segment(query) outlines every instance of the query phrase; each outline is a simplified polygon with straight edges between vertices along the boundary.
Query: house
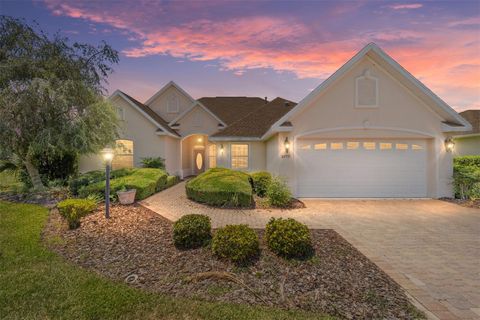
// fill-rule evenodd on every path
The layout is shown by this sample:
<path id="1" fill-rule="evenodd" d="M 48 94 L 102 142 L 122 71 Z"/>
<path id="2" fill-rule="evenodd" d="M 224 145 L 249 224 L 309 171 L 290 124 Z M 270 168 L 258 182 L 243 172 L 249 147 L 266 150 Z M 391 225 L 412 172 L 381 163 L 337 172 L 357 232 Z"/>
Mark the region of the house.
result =
<path id="1" fill-rule="evenodd" d="M 219 166 L 248 171 L 266 170 L 286 178 L 295 196 L 300 197 L 359 198 L 404 197 L 437 197 L 451 196 L 452 158 L 451 137 L 472 129 L 469 123 L 376 45 L 371 42 L 297 104 L 282 98 L 270 100 L 254 97 L 205 97 L 196 100 L 174 82 L 169 83 L 144 103 L 121 91 L 116 91 L 110 98 L 116 107 L 124 125 L 121 139 L 113 166 L 139 166 L 142 157 L 158 156 L 165 158 L 167 172 L 184 177 L 197 174 L 208 168 Z M 80 167 L 83 172 L 101 166 L 97 155 L 82 159 Z"/>
<path id="2" fill-rule="evenodd" d="M 480 155 L 480 110 L 468 110 L 460 113 L 461 116 L 469 122 L 472 126 L 472 130 L 464 132 L 460 135 L 454 135 L 455 146 L 455 150 L 454 155 L 457 156 L 476 155 Z"/>

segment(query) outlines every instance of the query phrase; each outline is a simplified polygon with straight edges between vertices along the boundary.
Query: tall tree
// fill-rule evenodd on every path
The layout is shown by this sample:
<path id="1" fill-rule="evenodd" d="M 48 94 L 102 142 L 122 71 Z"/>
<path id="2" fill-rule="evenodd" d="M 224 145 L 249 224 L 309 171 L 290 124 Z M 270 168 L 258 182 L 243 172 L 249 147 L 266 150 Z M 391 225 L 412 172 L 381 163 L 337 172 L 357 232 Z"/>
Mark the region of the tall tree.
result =
<path id="1" fill-rule="evenodd" d="M 97 152 L 102 148 L 113 142 L 117 135 L 118 123 L 113 107 L 103 96 L 105 90 L 103 86 L 112 70 L 111 65 L 118 63 L 118 53 L 104 42 L 97 46 L 80 43 L 70 44 L 68 38 L 63 37 L 58 33 L 50 37 L 36 25 L 31 26 L 21 20 L 5 16 L 0 16 L 0 149 L 20 159 L 27 169 L 35 189 L 42 189 L 43 185 L 34 158 L 35 154 L 88 153 Z"/>

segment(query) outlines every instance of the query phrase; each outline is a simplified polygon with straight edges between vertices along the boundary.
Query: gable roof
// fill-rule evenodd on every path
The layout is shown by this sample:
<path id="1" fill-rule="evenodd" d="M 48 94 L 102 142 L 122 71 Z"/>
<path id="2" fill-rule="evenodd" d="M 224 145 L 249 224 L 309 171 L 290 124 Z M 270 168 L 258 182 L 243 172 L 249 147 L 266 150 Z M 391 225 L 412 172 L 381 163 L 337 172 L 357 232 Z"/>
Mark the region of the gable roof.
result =
<path id="1" fill-rule="evenodd" d="M 278 97 L 270 102 L 259 107 L 255 110 L 244 117 L 236 121 L 217 133 L 211 136 L 212 140 L 224 138 L 238 137 L 247 138 L 245 137 L 261 139 L 263 135 L 267 132 L 276 121 L 296 106 L 297 103 Z"/>
<path id="2" fill-rule="evenodd" d="M 201 103 L 197 101 L 197 102 L 194 103 L 187 109 L 170 122 L 169 125 L 175 125 L 181 119 L 186 115 L 192 111 L 197 105 L 211 116 L 216 120 L 218 121 L 220 125 L 225 126 L 227 125 L 216 115 L 207 108 Z"/>
<path id="3" fill-rule="evenodd" d="M 432 106 L 434 111 L 444 120 L 445 127 L 445 131 L 466 131 L 471 129 L 471 125 L 454 110 L 417 79 L 374 43 L 370 43 L 361 50 L 353 57 L 309 94 L 294 108 L 275 123 L 271 131 L 279 128 L 282 123 L 290 120 L 293 116 L 301 111 L 305 108 L 317 97 L 322 94 L 351 69 L 363 58 L 367 56 L 376 62 L 394 76 L 403 80 L 404 85 L 429 106 Z"/>
<path id="4" fill-rule="evenodd" d="M 153 123 L 166 134 L 176 137 L 180 137 L 178 133 L 170 127 L 166 121 L 159 115 L 147 106 L 143 104 L 129 95 L 117 89 L 112 95 L 110 99 L 116 96 L 120 96 L 128 102 L 135 108 L 141 112 L 148 119 Z"/>
<path id="5" fill-rule="evenodd" d="M 459 114 L 472 125 L 472 130 L 467 132 L 461 133 L 467 135 L 476 134 L 480 134 L 480 110 L 467 110 L 462 112 Z"/>
<path id="6" fill-rule="evenodd" d="M 186 91 L 173 81 L 169 81 L 167 84 L 158 91 L 151 97 L 145 102 L 145 105 L 149 105 L 158 97 L 165 92 L 168 88 L 173 87 L 175 88 L 188 98 L 193 104 L 195 101 Z"/>
<path id="7" fill-rule="evenodd" d="M 219 118 L 227 125 L 229 125 L 240 119 L 244 117 L 248 114 L 254 111 L 261 106 L 266 104 L 266 100 L 258 97 L 204 97 L 197 100 Z"/>

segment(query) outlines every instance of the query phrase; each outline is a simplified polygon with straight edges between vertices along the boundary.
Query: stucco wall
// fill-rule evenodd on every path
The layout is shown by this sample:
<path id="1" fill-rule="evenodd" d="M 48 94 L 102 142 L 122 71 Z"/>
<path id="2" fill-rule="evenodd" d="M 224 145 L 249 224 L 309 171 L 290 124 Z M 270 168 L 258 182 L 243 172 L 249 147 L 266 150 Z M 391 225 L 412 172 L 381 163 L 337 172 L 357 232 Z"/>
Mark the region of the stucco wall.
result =
<path id="1" fill-rule="evenodd" d="M 160 95 L 153 101 L 149 103 L 149 107 L 156 112 L 165 120 L 169 122 L 177 117 L 191 106 L 193 102 L 186 96 L 181 92 L 173 86 L 170 86 Z M 179 104 L 179 111 L 172 113 L 168 112 L 167 107 L 167 103 L 168 99 L 171 94 L 176 94 L 178 98 Z"/>
<path id="2" fill-rule="evenodd" d="M 477 155 L 480 155 L 480 136 L 475 136 L 477 137 L 466 137 L 456 138 L 455 141 L 455 153 L 454 151 L 455 156 Z"/>
<path id="3" fill-rule="evenodd" d="M 340 137 L 347 138 L 372 137 L 383 138 L 388 137 L 429 139 L 428 162 L 429 171 L 427 183 L 429 187 L 428 193 L 430 197 L 451 196 L 452 154 L 445 151 L 444 142 L 446 137 L 441 131 L 441 119 L 424 103 L 412 94 L 401 84 L 368 58 L 364 58 L 361 62 L 354 67 L 343 77 L 336 82 L 322 95 L 313 100 L 303 111 L 290 119 L 293 124 L 293 131 L 287 134 L 295 149 L 295 140 L 306 135 L 313 137 Z M 363 74 L 366 69 L 370 70 L 371 75 L 378 78 L 379 104 L 378 108 L 355 108 L 355 79 Z M 269 165 L 275 173 L 287 176 L 291 185 L 295 190 L 294 154 L 290 158 L 282 159 L 281 154 L 282 150 L 281 143 L 285 138 L 284 133 L 277 135 L 277 141 L 272 140 L 267 143 Z M 275 145 L 277 145 L 277 162 L 271 160 L 274 159 Z"/>
<path id="4" fill-rule="evenodd" d="M 166 170 L 172 174 L 178 174 L 179 168 L 179 147 L 180 139 L 176 139 L 168 136 L 160 136 L 155 133 L 158 128 L 138 111 L 122 98 L 117 96 L 111 101 L 114 105 L 123 109 L 125 121 L 121 121 L 120 139 L 125 139 L 132 140 L 133 144 L 134 166 L 141 166 L 141 159 L 145 157 L 161 157 L 166 159 Z M 94 169 L 99 169 L 103 166 L 98 162 L 99 156 L 93 155 L 81 157 L 79 165 L 80 172 L 85 172 Z"/>
<path id="5" fill-rule="evenodd" d="M 183 137 L 193 134 L 205 134 L 209 135 L 214 133 L 218 131 L 218 126 L 219 122 L 211 115 L 201 107 L 197 105 L 190 111 L 181 118 L 178 122 L 180 126 L 178 130 L 179 134 Z"/>

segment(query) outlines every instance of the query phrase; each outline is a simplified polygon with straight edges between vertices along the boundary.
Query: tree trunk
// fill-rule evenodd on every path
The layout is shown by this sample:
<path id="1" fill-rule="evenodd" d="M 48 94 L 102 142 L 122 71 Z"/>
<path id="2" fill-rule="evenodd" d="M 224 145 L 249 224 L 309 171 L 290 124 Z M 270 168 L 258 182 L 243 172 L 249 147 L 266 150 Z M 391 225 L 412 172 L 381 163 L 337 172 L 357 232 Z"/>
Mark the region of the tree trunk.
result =
<path id="1" fill-rule="evenodd" d="M 39 191 L 43 190 L 44 186 L 41 180 L 40 175 L 38 169 L 28 160 L 24 162 L 24 163 L 31 180 L 34 190 Z"/>

